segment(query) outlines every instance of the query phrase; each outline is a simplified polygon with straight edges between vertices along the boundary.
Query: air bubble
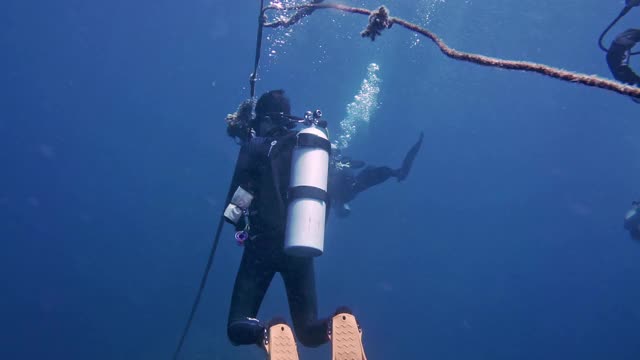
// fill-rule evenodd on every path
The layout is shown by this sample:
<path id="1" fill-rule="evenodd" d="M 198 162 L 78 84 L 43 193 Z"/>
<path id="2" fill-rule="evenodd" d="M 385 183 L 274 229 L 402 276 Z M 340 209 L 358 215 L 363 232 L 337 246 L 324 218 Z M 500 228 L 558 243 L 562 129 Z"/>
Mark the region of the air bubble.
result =
<path id="1" fill-rule="evenodd" d="M 354 101 L 347 105 L 347 115 L 340 123 L 341 133 L 338 138 L 334 143 L 339 149 L 346 149 L 349 145 L 350 141 L 357 132 L 359 128 L 368 124 L 374 112 L 378 106 L 378 95 L 380 91 L 380 86 L 381 80 L 376 73 L 381 69 L 376 63 L 370 63 L 367 68 L 367 77 L 363 80 L 358 94 L 354 96 Z"/>

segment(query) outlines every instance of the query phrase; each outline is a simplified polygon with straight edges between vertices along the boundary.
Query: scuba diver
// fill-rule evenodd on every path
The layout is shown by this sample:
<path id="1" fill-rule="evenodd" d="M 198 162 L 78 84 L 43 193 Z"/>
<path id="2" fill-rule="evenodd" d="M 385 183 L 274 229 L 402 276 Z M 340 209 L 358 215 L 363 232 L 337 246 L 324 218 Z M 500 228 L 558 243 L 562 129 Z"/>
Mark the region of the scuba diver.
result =
<path id="1" fill-rule="evenodd" d="M 625 6 L 620 13 L 608 26 L 602 33 L 599 39 L 598 44 L 601 49 L 606 52 L 606 60 L 609 68 L 615 79 L 623 83 L 635 86 L 640 85 L 640 76 L 633 71 L 629 64 L 631 56 L 639 53 L 630 51 L 640 40 L 640 29 L 628 29 L 617 35 L 608 49 L 603 46 L 603 39 L 607 32 L 623 17 L 633 8 L 640 5 L 640 0 L 625 0 Z M 640 98 L 632 97 L 635 102 L 640 102 Z"/>
<path id="2" fill-rule="evenodd" d="M 393 177 L 394 177 L 400 182 L 405 180 L 411 169 L 414 160 L 421 146 L 424 135 L 421 131 L 418 140 L 407 153 L 400 168 L 395 169 L 385 166 L 376 166 L 366 165 L 363 161 L 353 160 L 342 155 L 336 147 L 332 148 L 332 159 L 330 167 L 328 191 L 331 202 L 331 208 L 335 210 L 336 215 L 341 218 L 347 217 L 351 211 L 349 204 L 360 193 L 374 186 L 382 183 Z M 353 170 L 364 168 L 357 175 Z"/>
<path id="3" fill-rule="evenodd" d="M 624 227 L 629 233 L 632 239 L 637 240 L 635 241 L 640 241 L 640 201 L 632 201 L 632 207 L 626 214 L 624 223 Z"/>
<path id="4" fill-rule="evenodd" d="M 287 205 L 291 200 L 290 181 L 293 153 L 301 137 L 294 129 L 302 119 L 291 115 L 290 101 L 283 90 L 272 90 L 262 95 L 255 104 L 255 117 L 251 117 L 248 102 L 243 103 L 236 114 L 227 117 L 228 134 L 242 142 L 227 201 L 229 205 L 225 211 L 226 221 L 234 225 L 237 231 L 236 240 L 245 247 L 236 277 L 232 295 L 227 327 L 228 336 L 233 345 L 247 345 L 256 344 L 264 348 L 272 359 L 297 359 L 297 348 L 291 329 L 282 318 L 276 318 L 267 323 L 258 320 L 257 315 L 266 292 L 275 274 L 280 272 L 285 286 L 295 335 L 302 345 L 315 348 L 332 340 L 335 359 L 347 359 L 338 355 L 345 347 L 360 354 L 358 360 L 365 359 L 361 338 L 362 334 L 355 318 L 347 307 L 338 308 L 333 317 L 319 318 L 316 291 L 313 257 L 293 256 L 285 251 L 285 232 L 288 220 Z M 285 357 L 274 357 L 275 353 L 292 355 Z"/>

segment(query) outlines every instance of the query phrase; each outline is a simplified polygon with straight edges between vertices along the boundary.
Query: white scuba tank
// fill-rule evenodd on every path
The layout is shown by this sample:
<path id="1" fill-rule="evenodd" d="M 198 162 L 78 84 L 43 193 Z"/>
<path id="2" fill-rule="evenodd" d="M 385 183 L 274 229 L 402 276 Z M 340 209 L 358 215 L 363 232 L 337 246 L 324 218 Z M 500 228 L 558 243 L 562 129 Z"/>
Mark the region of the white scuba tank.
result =
<path id="1" fill-rule="evenodd" d="M 322 130 L 315 126 L 311 126 L 300 131 L 297 136 L 297 144 L 292 154 L 290 185 L 288 192 L 288 208 L 285 235 L 285 252 L 290 255 L 309 257 L 318 256 L 323 253 L 327 202 L 327 189 L 330 145 L 327 135 Z"/>

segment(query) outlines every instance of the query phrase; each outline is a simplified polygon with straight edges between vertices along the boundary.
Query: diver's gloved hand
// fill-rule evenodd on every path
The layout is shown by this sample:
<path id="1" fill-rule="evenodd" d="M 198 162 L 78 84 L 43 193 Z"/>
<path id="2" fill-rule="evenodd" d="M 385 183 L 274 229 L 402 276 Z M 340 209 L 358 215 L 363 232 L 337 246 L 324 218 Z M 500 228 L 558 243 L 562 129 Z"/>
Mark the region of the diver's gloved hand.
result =
<path id="1" fill-rule="evenodd" d="M 626 0 L 625 2 L 627 7 L 635 7 L 640 5 L 640 0 Z"/>
<path id="2" fill-rule="evenodd" d="M 628 84 L 635 85 L 640 84 L 640 76 L 633 71 L 629 65 L 631 50 L 640 40 L 640 29 L 635 29 L 628 29 L 621 33 L 615 38 L 607 52 L 606 60 L 612 74 L 616 80 Z"/>
<path id="3" fill-rule="evenodd" d="M 640 5 L 640 0 L 626 0 L 625 3 L 626 4 L 619 16 L 620 17 L 621 17 L 627 14 L 632 8 Z"/>

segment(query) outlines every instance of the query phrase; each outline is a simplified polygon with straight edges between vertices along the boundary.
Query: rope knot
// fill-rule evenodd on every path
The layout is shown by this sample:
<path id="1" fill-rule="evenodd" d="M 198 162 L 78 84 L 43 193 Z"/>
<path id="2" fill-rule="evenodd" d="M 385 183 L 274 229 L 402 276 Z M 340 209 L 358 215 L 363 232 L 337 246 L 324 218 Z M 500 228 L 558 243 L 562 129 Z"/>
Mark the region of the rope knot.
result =
<path id="1" fill-rule="evenodd" d="M 361 32 L 361 37 L 369 37 L 373 42 L 377 36 L 381 35 L 381 31 L 385 29 L 391 28 L 393 23 L 389 16 L 388 10 L 383 5 L 377 10 L 372 12 L 369 18 L 369 23 L 366 28 L 366 29 Z"/>

